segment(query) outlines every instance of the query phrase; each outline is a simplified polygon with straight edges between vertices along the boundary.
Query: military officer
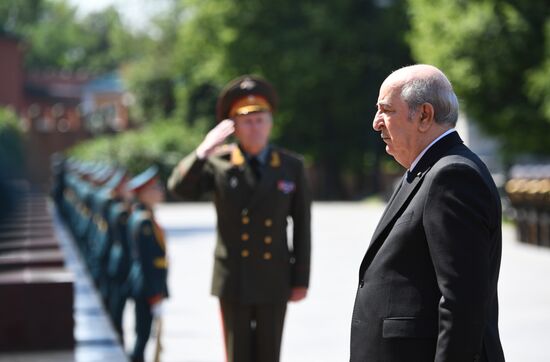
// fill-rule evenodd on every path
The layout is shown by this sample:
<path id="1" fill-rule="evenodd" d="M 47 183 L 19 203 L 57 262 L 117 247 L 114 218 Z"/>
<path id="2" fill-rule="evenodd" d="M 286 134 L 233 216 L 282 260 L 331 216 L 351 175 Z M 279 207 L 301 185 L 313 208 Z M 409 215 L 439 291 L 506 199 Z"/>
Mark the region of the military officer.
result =
<path id="1" fill-rule="evenodd" d="M 157 167 L 153 166 L 129 181 L 128 188 L 134 193 L 136 201 L 133 206 L 128 225 L 128 235 L 133 252 L 128 281 L 129 292 L 135 304 L 135 321 L 136 339 L 131 358 L 132 362 L 139 362 L 144 361 L 144 351 L 149 338 L 154 317 L 159 317 L 163 300 L 168 296 L 167 279 L 167 272 L 166 245 L 163 232 L 155 220 L 153 213 L 153 206 L 163 200 L 164 192 L 159 180 Z"/>
<path id="2" fill-rule="evenodd" d="M 268 143 L 272 127 L 272 115 L 277 103 L 276 93 L 268 82 L 258 77 L 247 75 L 233 80 L 222 91 L 217 102 L 217 117 L 219 124 L 209 132 L 194 152 L 183 159 L 173 171 L 168 183 L 169 191 L 186 199 L 198 199 L 203 193 L 213 191 L 218 223 L 212 289 L 212 293 L 220 299 L 227 359 L 234 362 L 279 361 L 280 348 L 287 302 L 305 299 L 309 282 L 310 262 L 310 194 L 301 157 Z M 293 232 L 292 247 L 287 244 L 287 219 L 292 218 Z M 233 132 L 238 144 L 221 145 Z"/>

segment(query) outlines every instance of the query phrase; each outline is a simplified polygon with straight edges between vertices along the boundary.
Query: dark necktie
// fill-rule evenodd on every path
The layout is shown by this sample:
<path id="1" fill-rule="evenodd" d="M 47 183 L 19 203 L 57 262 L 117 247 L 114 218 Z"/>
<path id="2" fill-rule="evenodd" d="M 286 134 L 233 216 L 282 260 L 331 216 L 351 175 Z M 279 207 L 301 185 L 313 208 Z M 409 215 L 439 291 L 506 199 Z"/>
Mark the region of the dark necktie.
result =
<path id="1" fill-rule="evenodd" d="M 261 176 L 261 164 L 258 159 L 257 157 L 251 157 L 251 160 L 250 158 L 249 163 L 256 179 L 256 180 L 260 180 Z"/>

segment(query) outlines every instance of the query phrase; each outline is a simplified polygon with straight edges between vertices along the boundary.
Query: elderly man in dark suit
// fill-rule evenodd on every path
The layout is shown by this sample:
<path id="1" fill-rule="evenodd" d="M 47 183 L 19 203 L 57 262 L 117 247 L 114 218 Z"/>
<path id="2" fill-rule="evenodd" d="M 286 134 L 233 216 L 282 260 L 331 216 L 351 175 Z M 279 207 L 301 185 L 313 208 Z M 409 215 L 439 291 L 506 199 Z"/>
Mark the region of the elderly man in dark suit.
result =
<path id="1" fill-rule="evenodd" d="M 414 65 L 397 70 L 384 81 L 380 90 L 373 126 L 386 144 L 386 151 L 408 170 L 390 200 L 374 233 L 360 267 L 358 286 L 352 318 L 351 337 L 351 362 L 425 362 L 504 361 L 498 330 L 497 284 L 501 257 L 501 206 L 497 189 L 484 163 L 465 146 L 454 128 L 458 115 L 458 101 L 449 81 L 439 69 L 428 65 Z"/>
<path id="2" fill-rule="evenodd" d="M 206 192 L 213 192 L 217 216 L 218 236 L 214 254 L 215 258 L 212 288 L 212 293 L 220 298 L 228 362 L 279 362 L 280 348 L 287 302 L 305 299 L 309 282 L 310 260 L 310 197 L 302 157 L 268 143 L 272 127 L 272 115 L 277 102 L 274 88 L 265 80 L 248 74 L 229 83 L 220 95 L 217 110 L 218 125 L 209 132 L 202 143 L 175 168 L 168 184 L 171 191 L 184 198 L 196 199 Z M 292 248 L 287 242 L 287 221 L 291 217 L 293 226 Z M 239 143 L 220 146 L 233 132 Z"/>

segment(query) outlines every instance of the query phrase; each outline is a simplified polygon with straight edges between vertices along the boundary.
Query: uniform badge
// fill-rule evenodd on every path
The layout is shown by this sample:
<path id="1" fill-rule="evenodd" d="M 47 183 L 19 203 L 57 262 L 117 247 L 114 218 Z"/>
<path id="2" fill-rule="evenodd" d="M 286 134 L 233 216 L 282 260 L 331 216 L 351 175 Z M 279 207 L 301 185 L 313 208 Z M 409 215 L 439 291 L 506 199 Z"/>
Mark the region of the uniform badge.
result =
<path id="1" fill-rule="evenodd" d="M 236 188 L 238 185 L 238 181 L 237 177 L 234 176 L 230 178 L 229 183 L 230 187 L 232 188 Z"/>
<path id="2" fill-rule="evenodd" d="M 283 180 L 279 180 L 277 183 L 277 186 L 278 190 L 279 190 L 285 194 L 288 194 L 294 191 L 296 186 L 294 182 L 290 181 Z"/>

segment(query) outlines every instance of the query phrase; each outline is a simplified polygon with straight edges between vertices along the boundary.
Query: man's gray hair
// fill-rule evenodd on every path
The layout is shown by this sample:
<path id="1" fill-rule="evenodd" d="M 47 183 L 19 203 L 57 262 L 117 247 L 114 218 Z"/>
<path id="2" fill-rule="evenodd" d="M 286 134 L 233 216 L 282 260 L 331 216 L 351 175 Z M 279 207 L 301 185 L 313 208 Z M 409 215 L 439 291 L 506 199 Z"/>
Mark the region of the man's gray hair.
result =
<path id="1" fill-rule="evenodd" d="M 446 125 L 455 126 L 458 118 L 459 105 L 457 97 L 452 88 L 451 84 L 444 76 L 433 75 L 426 77 L 413 79 L 404 83 L 401 90 L 401 96 L 407 104 L 410 110 L 409 117 L 410 119 L 423 103 L 428 103 L 433 106 L 435 122 L 439 124 Z"/>

